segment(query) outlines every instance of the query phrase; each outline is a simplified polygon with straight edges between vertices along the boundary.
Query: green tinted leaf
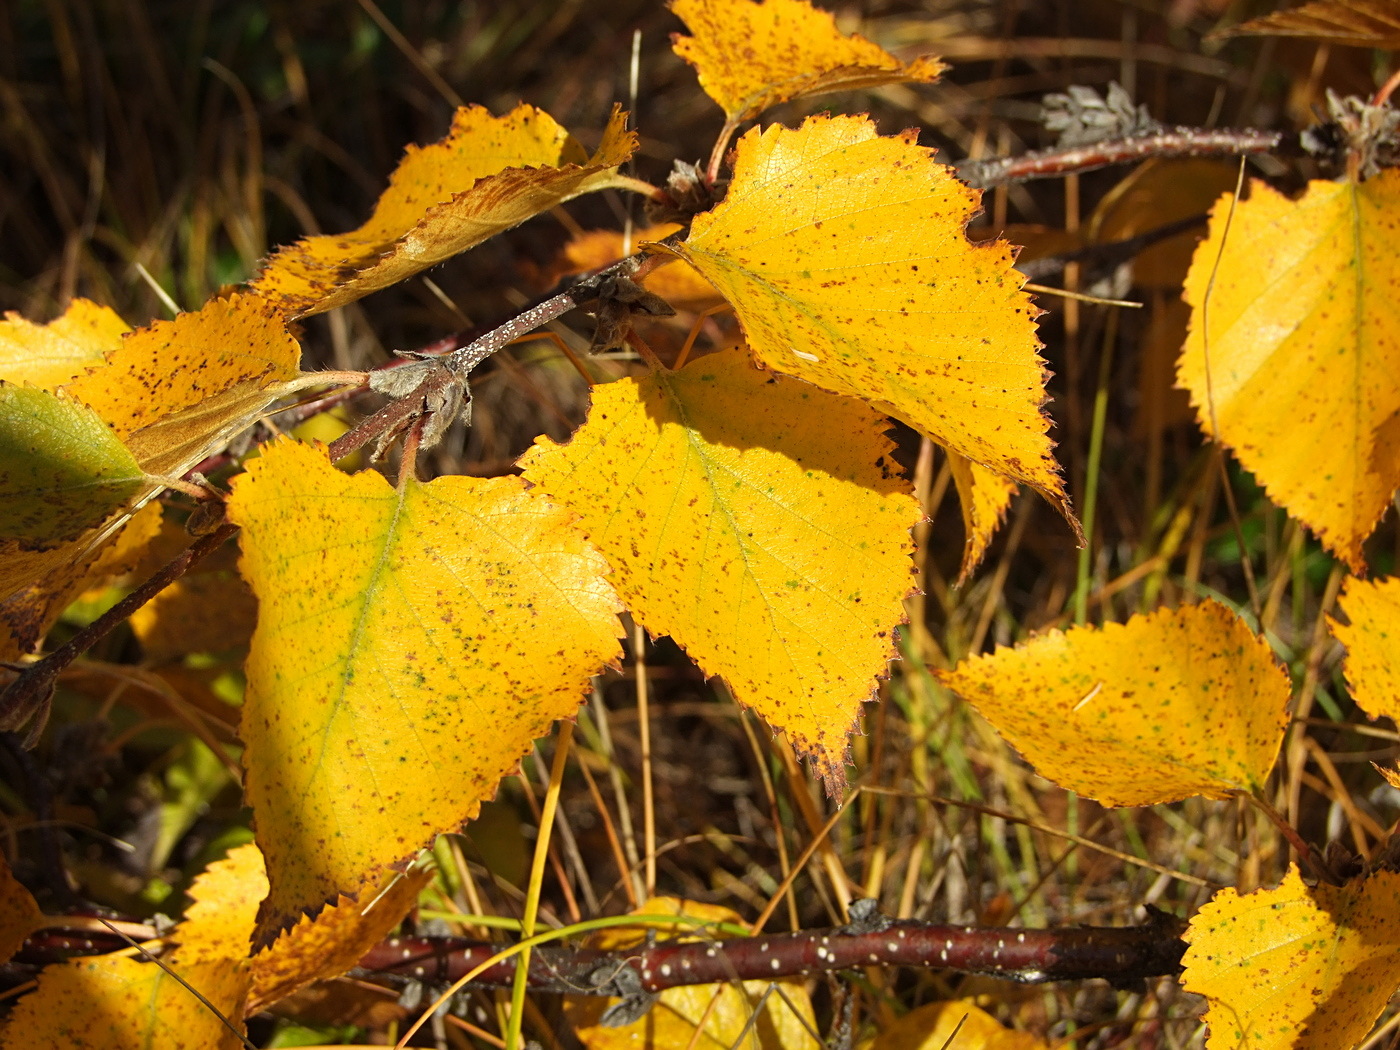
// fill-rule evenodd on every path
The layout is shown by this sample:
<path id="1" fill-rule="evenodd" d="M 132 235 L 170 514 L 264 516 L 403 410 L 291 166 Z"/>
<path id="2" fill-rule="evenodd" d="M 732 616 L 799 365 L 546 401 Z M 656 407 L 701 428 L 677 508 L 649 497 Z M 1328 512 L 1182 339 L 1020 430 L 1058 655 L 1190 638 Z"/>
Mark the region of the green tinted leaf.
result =
<path id="1" fill-rule="evenodd" d="M 143 486 L 145 475 L 134 458 L 98 415 L 85 405 L 42 390 L 0 383 L 0 537 L 36 541 L 64 541 L 100 522 L 134 496 Z"/>

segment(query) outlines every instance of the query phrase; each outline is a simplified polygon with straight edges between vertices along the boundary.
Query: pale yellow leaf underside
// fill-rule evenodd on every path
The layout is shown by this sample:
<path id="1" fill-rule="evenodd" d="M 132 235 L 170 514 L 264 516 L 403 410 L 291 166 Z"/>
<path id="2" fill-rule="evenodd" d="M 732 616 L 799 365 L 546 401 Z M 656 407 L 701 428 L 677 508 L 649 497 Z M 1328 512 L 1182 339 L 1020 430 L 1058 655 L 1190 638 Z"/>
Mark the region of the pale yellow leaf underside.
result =
<path id="1" fill-rule="evenodd" d="M 390 866 L 407 861 L 437 834 L 463 825 L 555 719 L 571 716 L 585 695 L 589 678 L 619 655 L 616 596 L 603 578 L 607 565 L 568 524 L 567 515 L 511 478 L 444 477 L 425 485 L 411 480 L 398 492 L 373 471 L 348 477 L 333 467 L 321 449 L 282 440 L 268 447 L 235 482 L 228 515 L 243 528 L 241 570 L 259 598 L 259 617 L 246 667 L 248 683 L 240 735 L 245 743 L 246 791 L 272 889 L 259 914 L 258 944 L 342 894 L 356 898 Z"/>
<path id="2" fill-rule="evenodd" d="M 1273 660 L 1270 648 L 1225 606 L 1211 601 L 1133 617 L 1127 624 L 1046 632 L 1017 647 L 966 659 L 952 671 L 938 673 L 942 682 L 969 702 L 1046 778 L 1110 806 L 1143 806 L 1200 795 L 1217 799 L 1262 787 L 1274 763 L 1286 724 L 1290 688 L 1287 675 Z"/>
<path id="3" fill-rule="evenodd" d="M 672 0 L 670 7 L 695 35 L 672 34 L 675 53 L 695 67 L 702 89 L 723 108 L 731 123 L 749 119 L 782 101 L 832 92 L 866 89 L 894 83 L 935 81 L 946 66 L 935 58 L 926 55 L 906 64 L 859 34 L 845 35 L 837 29 L 832 14 L 801 0 Z"/>
<path id="4" fill-rule="evenodd" d="M 409 148 L 366 225 L 344 234 L 312 236 L 276 252 L 253 285 L 293 316 L 312 315 L 342 306 L 428 268 L 573 197 L 615 184 L 617 167 L 629 158 L 636 144 L 636 134 L 626 131 L 626 114 L 615 107 L 598 148 L 591 157 L 546 112 L 524 105 L 498 119 L 478 105 L 458 109 L 448 135 L 430 146 Z"/>
<path id="5" fill-rule="evenodd" d="M 978 196 L 908 137 L 880 138 L 866 118 L 811 118 L 799 129 L 753 129 L 739 141 L 731 193 L 714 211 L 697 216 L 688 239 L 678 249 L 733 305 L 755 356 L 772 370 L 798 376 L 827 390 L 862 398 L 982 467 L 1042 490 L 1063 508 L 1063 487 L 1052 458 L 1044 403 L 1046 371 L 1038 354 L 1034 309 L 1013 266 L 1014 252 L 1004 241 L 972 246 L 963 233 Z"/>
<path id="6" fill-rule="evenodd" d="M 707 674 L 723 676 L 735 696 L 808 755 L 834 791 L 844 783 L 845 754 L 861 703 L 871 698 L 893 652 L 893 630 L 904 618 L 902 600 L 914 590 L 909 531 L 921 514 L 891 458 L 884 420 L 861 402 L 757 371 L 739 350 L 703 357 L 682 369 L 595 387 L 588 420 L 563 447 L 541 437 L 522 461 L 527 479 L 581 516 L 580 526 L 609 561 L 619 593 L 634 616 L 654 635 L 668 635 L 685 648 Z"/>
<path id="7" fill-rule="evenodd" d="M 1179 382 L 1189 390 L 1202 427 L 1233 449 L 1241 464 L 1254 473 L 1271 498 L 1318 535 L 1324 544 L 1355 571 L 1364 570 L 1362 545 L 1390 503 L 1400 479 L 1400 317 L 1393 308 L 1400 285 L 1400 171 L 1390 170 L 1363 183 L 1315 181 L 1298 201 L 1289 200 L 1260 181 L 1251 184 L 1251 196 L 1232 207 L 1227 195 L 1213 209 L 1209 234 L 1195 254 L 1183 294 L 1193 309 L 1190 331 L 1179 365 Z"/>
<path id="8" fill-rule="evenodd" d="M 1186 989 L 1209 998 L 1207 1050 L 1344 1050 L 1357 1044 L 1368 1032 L 1400 982 L 1400 875 L 1385 870 L 1340 886 L 1306 886 L 1293 865 L 1278 888 L 1240 896 L 1232 887 L 1221 890 L 1191 921 L 1181 983 Z"/>

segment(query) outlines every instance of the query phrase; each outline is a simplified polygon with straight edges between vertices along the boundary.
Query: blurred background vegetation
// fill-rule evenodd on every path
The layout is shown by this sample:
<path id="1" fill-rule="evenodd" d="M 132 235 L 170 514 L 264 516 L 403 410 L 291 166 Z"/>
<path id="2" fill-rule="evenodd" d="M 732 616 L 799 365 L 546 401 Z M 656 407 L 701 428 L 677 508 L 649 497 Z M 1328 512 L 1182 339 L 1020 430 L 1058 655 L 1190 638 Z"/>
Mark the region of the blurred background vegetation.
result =
<path id="1" fill-rule="evenodd" d="M 885 695 L 855 742 L 858 782 L 873 788 L 834 830 L 830 856 L 890 915 L 1023 925 L 1136 922 L 1145 902 L 1186 913 L 1204 897 L 1201 881 L 1247 886 L 1276 877 L 1286 853 L 1252 814 L 1201 801 L 1130 812 L 1106 812 L 1036 779 L 984 724 L 940 689 L 926 670 L 1069 620 L 1079 592 L 1093 622 L 1211 593 L 1242 604 L 1247 558 L 1263 600 L 1262 626 L 1305 696 L 1299 716 L 1318 719 L 1310 744 L 1291 743 L 1279 775 L 1280 807 L 1312 838 L 1372 834 L 1395 816 L 1366 762 L 1393 757 L 1394 744 L 1340 724 L 1353 715 L 1321 619 L 1341 580 L 1330 559 L 1232 466 L 1239 529 L 1232 523 L 1217 467 L 1171 378 L 1185 323 L 1178 290 L 1199 226 L 1133 266 L 1044 277 L 1144 302 L 1143 310 L 1113 310 L 1040 297 L 1059 455 L 1078 511 L 1094 506 L 1098 528 L 1083 560 L 1051 508 L 1023 494 L 977 577 L 956 589 L 962 523 L 944 464 L 907 432 L 897 434 L 932 519 L 925 530 L 924 587 Z M 706 157 L 722 117 L 668 45 L 680 24 L 658 0 L 10 0 L 0 7 L 0 306 L 46 322 L 77 294 L 114 307 L 133 326 L 170 315 L 159 289 L 183 310 L 252 275 L 266 253 L 307 233 L 349 230 L 363 223 L 407 144 L 439 139 L 455 106 L 473 102 L 501 114 L 522 100 L 541 107 L 592 146 L 615 100 L 629 105 L 642 139 L 634 173 L 658 184 L 676 161 Z M 1272 5 L 1221 0 L 870 0 L 834 5 L 841 23 L 904 57 L 932 52 L 953 66 L 942 82 L 784 107 L 770 116 L 789 123 L 817 110 L 873 113 L 886 134 L 911 126 L 949 162 L 1049 145 L 1039 107 L 1045 93 L 1118 81 L 1165 124 L 1301 128 L 1329 89 L 1368 96 L 1389 71 L 1384 54 L 1290 40 L 1213 36 Z M 34 882 L 57 850 L 88 896 L 129 913 L 154 910 L 247 824 L 222 765 L 148 707 L 119 717 L 112 697 L 99 704 L 59 704 L 54 730 L 26 772 L 4 757 L 0 807 L 20 846 L 15 867 Z M 674 647 L 661 642 L 648 653 L 660 888 L 756 913 L 827 813 L 781 746 L 713 690 Z M 578 228 L 620 228 L 636 204 L 606 193 L 571 203 L 424 275 L 304 326 L 308 366 L 359 367 L 508 316 L 554 281 L 558 250 Z M 1115 169 L 990 191 L 974 233 L 1026 244 L 1025 261 L 1135 234 L 1205 210 L 1236 173 L 1230 164 Z M 565 810 L 585 864 L 565 865 L 575 884 L 549 899 L 557 916 L 617 909 L 624 895 L 605 832 L 641 826 L 635 663 L 629 663 L 582 715 L 582 760 L 611 792 L 609 818 L 580 780 Z M 539 431 L 562 439 L 584 414 L 587 389 L 555 351 L 534 343 L 497 356 L 478 379 L 476 426 L 449 449 L 440 468 L 502 474 Z M 1192 1009 L 1167 981 L 1154 989 L 995 989 L 1004 1019 L 1096 1046 L 1143 1035 L 1145 1045 L 1185 1045 L 1193 1033 Z M 469 831 L 447 890 L 481 878 L 479 905 L 512 914 L 531 825 L 533 765 Z M 870 998 L 873 1013 L 993 986 L 934 974 L 890 974 Z M 825 877 L 813 871 L 779 915 L 807 925 L 838 919 Z M 57 817 L 98 834 L 41 829 L 32 800 L 40 777 Z M 1400 537 L 1391 518 L 1370 543 L 1377 572 L 1390 571 Z M 1264 158 L 1251 169 L 1292 190 L 1314 171 Z M 150 663 L 128 635 L 93 655 L 116 665 Z M 238 680 L 217 667 L 201 679 L 236 698 Z M 637 98 L 628 102 L 634 38 L 640 39 Z M 191 663 L 163 680 L 196 690 Z M 1065 832 L 1093 838 L 1107 853 L 1073 847 Z M 92 727 L 98 717 L 121 722 L 118 736 Z M 1096 477 L 1087 470 L 1094 443 L 1104 450 Z"/>

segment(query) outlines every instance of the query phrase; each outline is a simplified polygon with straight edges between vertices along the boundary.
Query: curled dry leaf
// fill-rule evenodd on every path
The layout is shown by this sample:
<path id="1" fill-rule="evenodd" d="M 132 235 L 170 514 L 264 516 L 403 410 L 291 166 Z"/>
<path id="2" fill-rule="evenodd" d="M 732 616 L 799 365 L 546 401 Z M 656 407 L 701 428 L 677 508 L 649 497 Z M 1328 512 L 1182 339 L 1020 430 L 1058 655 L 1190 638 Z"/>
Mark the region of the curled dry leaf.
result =
<path id="1" fill-rule="evenodd" d="M 262 945 L 339 895 L 358 897 L 389 867 L 406 863 L 438 833 L 459 829 L 557 718 L 571 717 L 587 694 L 589 678 L 620 655 L 616 596 L 603 577 L 607 565 L 572 527 L 569 515 L 513 478 L 442 477 L 426 485 L 410 479 L 396 490 L 374 471 L 349 476 L 334 468 L 323 450 L 283 440 L 268 446 L 235 482 L 227 513 L 242 528 L 240 568 L 259 600 L 258 620 L 246 666 L 247 689 L 240 734 L 245 743 L 246 792 L 272 888 L 259 913 L 256 943 Z"/>
<path id="2" fill-rule="evenodd" d="M 1313 0 L 1297 7 L 1252 19 L 1228 30 L 1232 34 L 1303 36 L 1319 42 L 1346 46 L 1393 50 L 1400 49 L 1400 6 L 1392 0 Z"/>
<path id="3" fill-rule="evenodd" d="M 694 36 L 673 35 L 674 51 L 696 68 L 701 88 L 724 109 L 731 125 L 752 118 L 778 102 L 831 92 L 864 89 L 893 83 L 934 81 L 946 67 L 937 59 L 926 55 L 907 64 L 858 34 L 847 36 L 838 30 L 832 15 L 801 0 L 671 0 L 671 10 L 686 23 Z"/>
<path id="4" fill-rule="evenodd" d="M 844 787 L 847 744 L 862 702 L 871 699 L 894 651 L 893 629 L 905 619 L 903 599 L 915 590 L 909 531 L 922 515 L 892 457 L 884 419 L 861 402 L 757 371 L 740 351 L 699 358 L 682 369 L 594 387 L 588 419 L 565 446 L 541 437 L 522 460 L 526 479 L 580 516 L 579 526 L 613 566 L 611 577 L 628 609 L 653 635 L 670 635 L 708 675 L 722 675 L 737 700 L 750 707 L 810 758 L 834 794 Z"/>
<path id="5" fill-rule="evenodd" d="M 345 234 L 311 236 L 269 257 L 254 286 L 292 316 L 305 316 L 331 310 L 405 279 L 573 197 L 617 184 L 617 167 L 629 158 L 637 143 L 635 134 L 626 130 L 626 114 L 615 106 L 599 147 L 591 156 L 545 112 L 524 104 L 499 119 L 480 106 L 460 107 L 447 136 L 430 146 L 409 148 L 367 223 Z"/>
<path id="6" fill-rule="evenodd" d="M 1207 997 L 1208 1050 L 1349 1050 L 1365 1036 L 1400 983 L 1400 874 L 1381 870 L 1340 886 L 1305 886 L 1296 867 L 1291 866 L 1279 887 L 1241 896 L 1232 888 L 1223 889 L 1191 919 L 1182 982 L 1186 989 Z"/>
<path id="7" fill-rule="evenodd" d="M 156 1050 L 240 1050 L 244 1002 L 250 978 L 247 966 L 220 961 L 185 962 L 177 952 L 162 961 L 205 997 L 203 1003 L 157 964 L 117 954 L 77 959 L 47 966 L 38 978 L 36 989 L 17 1002 L 0 1034 L 0 1043 L 9 1050 Z M 235 1026 L 233 1032 L 220 1020 L 219 1013 Z"/>
<path id="8" fill-rule="evenodd" d="M 1400 285 L 1400 256 L 1393 248 L 1400 235 L 1400 170 L 1390 170 L 1362 183 L 1314 181 L 1296 202 L 1255 181 L 1248 199 L 1235 204 L 1227 194 L 1212 211 L 1208 238 L 1197 248 L 1183 293 L 1194 313 L 1178 370 L 1179 382 L 1188 389 L 1202 428 L 1229 447 L 1277 503 L 1319 536 L 1325 546 L 1357 573 L 1365 569 L 1362 545 L 1388 507 L 1400 480 L 1400 317 L 1393 308 Z"/>
<path id="9" fill-rule="evenodd" d="M 1045 778 L 1111 806 L 1143 806 L 1199 795 L 1216 799 L 1262 787 L 1275 761 L 1286 725 L 1290 686 L 1286 672 L 1274 662 L 1269 646 L 1223 605 L 1211 601 L 1133 617 L 1128 623 L 1050 631 L 1019 646 L 968 659 L 938 678 L 974 706 Z"/>

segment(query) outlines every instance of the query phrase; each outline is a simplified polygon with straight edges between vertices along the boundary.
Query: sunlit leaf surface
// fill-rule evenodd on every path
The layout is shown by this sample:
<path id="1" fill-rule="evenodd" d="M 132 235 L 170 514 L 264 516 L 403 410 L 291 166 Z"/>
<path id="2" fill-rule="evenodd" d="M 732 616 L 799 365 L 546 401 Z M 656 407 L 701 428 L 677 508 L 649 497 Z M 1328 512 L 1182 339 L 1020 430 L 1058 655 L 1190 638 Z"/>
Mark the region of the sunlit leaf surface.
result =
<path id="1" fill-rule="evenodd" d="M 234 1050 L 243 1046 L 235 1031 L 230 1031 L 213 1011 L 155 963 L 114 954 L 48 965 L 39 976 L 37 989 L 20 999 L 0 1033 L 0 1041 L 7 1050 L 219 1050 Z M 251 978 L 247 966 L 222 961 L 186 962 L 176 952 L 163 961 L 242 1031 L 242 1005 Z"/>
<path id="2" fill-rule="evenodd" d="M 1276 502 L 1318 535 L 1324 544 L 1355 571 L 1364 569 L 1362 544 L 1385 511 L 1400 481 L 1400 316 L 1393 307 L 1400 284 L 1400 171 L 1390 170 L 1363 183 L 1314 181 L 1299 200 L 1290 200 L 1260 181 L 1252 183 L 1250 196 L 1233 207 L 1228 195 L 1212 211 L 1209 237 L 1197 249 L 1184 293 L 1194 312 L 1179 368 L 1180 383 L 1189 389 L 1202 428 L 1228 445 Z"/>
<path id="3" fill-rule="evenodd" d="M 974 706 L 1045 778 L 1111 806 L 1142 806 L 1200 795 L 1217 799 L 1262 787 L 1275 761 L 1286 724 L 1290 687 L 1287 675 L 1273 660 L 1270 648 L 1225 606 L 1209 602 L 1132 617 L 1126 624 L 1045 632 L 1019 647 L 967 659 L 939 679 Z"/>
<path id="4" fill-rule="evenodd" d="M 0 324 L 0 380 L 52 390 L 72 379 L 86 368 L 101 363 L 105 354 L 116 349 L 129 328 L 113 310 L 80 298 L 72 301 L 63 315 L 45 325 L 34 324 L 13 312 L 7 312 Z"/>
<path id="5" fill-rule="evenodd" d="M 978 197 L 909 137 L 879 138 L 869 120 L 853 117 L 809 118 L 800 129 L 755 129 L 740 139 L 730 196 L 711 212 L 697 216 L 680 252 L 733 304 L 755 356 L 774 371 L 795 375 L 826 389 L 862 398 L 915 427 L 932 439 L 995 473 L 1035 486 L 1063 506 L 1064 497 L 1041 408 L 1046 373 L 1038 352 L 1033 306 L 1023 290 L 1010 245 L 1000 242 L 973 246 L 963 234 Z"/>
<path id="6" fill-rule="evenodd" d="M 732 122 L 750 119 L 772 105 L 792 99 L 837 91 L 847 91 L 909 81 L 932 82 L 946 67 L 936 59 L 925 55 L 907 64 L 858 34 L 846 35 L 837 30 L 832 13 L 812 7 L 804 0 L 671 0 L 671 10 L 686 23 L 693 36 L 673 35 L 675 52 L 696 68 L 701 88 L 722 107 Z"/>
<path id="7" fill-rule="evenodd" d="M 1186 938 L 1190 946 L 1184 958 L 1183 987 L 1208 998 L 1208 1050 L 1349 1050 L 1365 1036 L 1400 983 L 1400 874 L 1384 870 L 1340 886 L 1306 886 L 1293 866 L 1278 888 L 1240 896 L 1232 887 L 1223 889 L 1193 917 Z"/>
<path id="8" fill-rule="evenodd" d="M 1400 721 L 1400 578 L 1392 577 L 1378 580 L 1348 579 L 1339 603 L 1350 624 L 1345 625 L 1333 618 L 1327 618 L 1333 634 L 1346 647 L 1345 674 L 1353 700 L 1372 718 L 1388 717 Z"/>
<path id="9" fill-rule="evenodd" d="M 272 889 L 259 914 L 257 943 L 262 944 L 339 894 L 357 897 L 390 866 L 410 859 L 438 833 L 459 828 L 555 719 L 571 716 L 587 693 L 588 679 L 619 655 L 616 596 L 603 578 L 607 565 L 570 526 L 568 515 L 512 478 L 447 477 L 394 489 L 378 473 L 343 474 L 317 448 L 282 440 L 268 447 L 235 482 L 228 514 L 242 529 L 242 571 L 259 599 L 259 618 L 246 667 L 248 683 L 240 735 L 245 743 L 246 789 Z"/>
<path id="10" fill-rule="evenodd" d="M 703 357 L 680 370 L 595 387 L 588 420 L 563 447 L 543 437 L 522 461 L 527 479 L 581 516 L 580 526 L 613 566 L 612 578 L 629 610 L 653 635 L 669 635 L 689 652 L 706 674 L 723 676 L 736 698 L 786 734 L 836 791 L 844 781 L 845 752 L 862 701 L 870 700 L 893 652 L 893 628 L 904 620 L 903 599 L 914 590 L 909 533 L 921 514 L 893 460 L 884 420 L 862 403 L 754 370 L 740 351 Z"/>
<path id="11" fill-rule="evenodd" d="M 354 967 L 363 954 L 398 925 L 432 874 L 418 868 L 406 874 L 390 873 L 381 891 L 368 893 L 363 903 L 343 898 L 313 918 L 305 916 L 266 950 L 252 958 L 248 1013 L 257 1013 L 314 981 L 337 976 Z M 175 936 L 179 938 L 184 959 L 238 961 L 248 955 L 258 907 L 269 888 L 262 855 L 256 845 L 248 844 L 233 849 L 225 859 L 213 863 L 196 879 L 189 893 L 193 900 Z"/>

